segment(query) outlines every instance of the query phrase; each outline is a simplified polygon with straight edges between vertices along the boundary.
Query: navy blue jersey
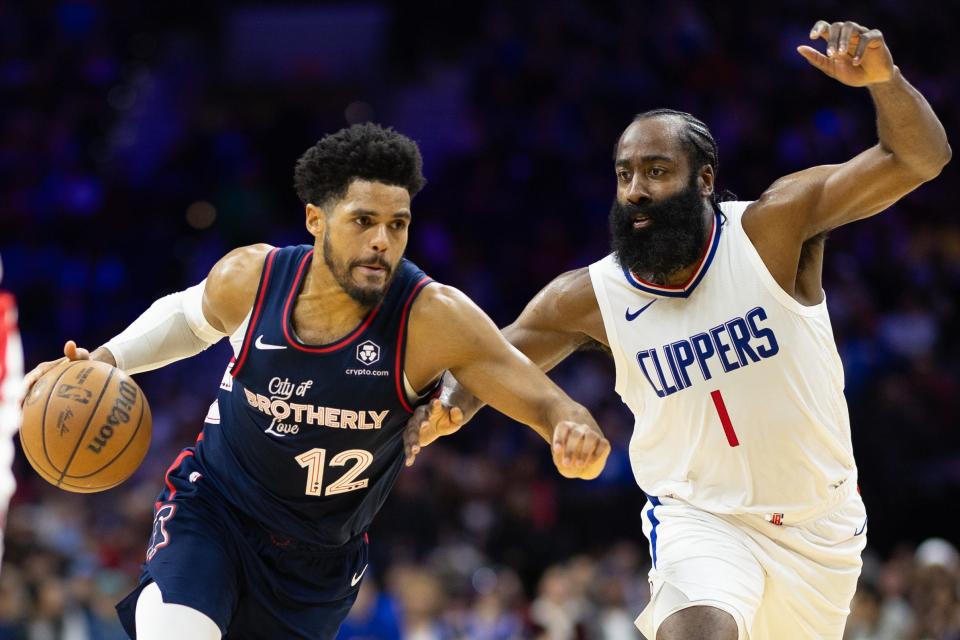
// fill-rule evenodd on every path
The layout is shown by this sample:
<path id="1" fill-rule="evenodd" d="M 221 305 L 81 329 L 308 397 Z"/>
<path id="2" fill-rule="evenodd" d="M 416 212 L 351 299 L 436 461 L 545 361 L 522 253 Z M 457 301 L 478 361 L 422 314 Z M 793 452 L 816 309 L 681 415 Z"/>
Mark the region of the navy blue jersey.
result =
<path id="1" fill-rule="evenodd" d="M 407 318 L 414 299 L 431 280 L 411 262 L 402 259 L 382 301 L 346 337 L 327 345 L 306 345 L 296 337 L 291 320 L 294 304 L 314 253 L 312 247 L 303 245 L 271 250 L 267 257 L 245 336 L 229 375 L 225 376 L 217 398 L 218 411 L 211 411 L 196 449 L 197 459 L 206 470 L 205 477 L 233 506 L 272 530 L 314 545 L 340 546 L 366 530 L 385 500 L 403 463 L 403 429 L 414 408 L 407 397 L 403 376 Z"/>

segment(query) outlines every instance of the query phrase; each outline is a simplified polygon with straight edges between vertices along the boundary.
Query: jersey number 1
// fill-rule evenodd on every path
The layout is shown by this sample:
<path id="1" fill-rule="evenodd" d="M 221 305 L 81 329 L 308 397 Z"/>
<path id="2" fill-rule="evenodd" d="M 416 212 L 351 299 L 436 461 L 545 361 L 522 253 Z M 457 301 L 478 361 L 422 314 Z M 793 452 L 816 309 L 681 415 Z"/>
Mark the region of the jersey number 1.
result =
<path id="1" fill-rule="evenodd" d="M 329 463 L 331 467 L 336 466 L 345 466 L 351 459 L 357 462 L 337 480 L 323 489 L 323 481 L 327 450 L 320 448 L 313 448 L 295 457 L 300 466 L 307 469 L 307 476 L 305 494 L 312 496 L 330 496 L 345 493 L 367 487 L 369 483 L 369 478 L 355 480 L 373 461 L 373 455 L 368 451 L 357 449 L 343 451 L 332 457 Z"/>
<path id="2" fill-rule="evenodd" d="M 739 446 L 739 442 L 728 413 L 720 391 L 715 390 L 711 392 L 711 397 L 719 417 L 729 445 L 733 447 Z"/>

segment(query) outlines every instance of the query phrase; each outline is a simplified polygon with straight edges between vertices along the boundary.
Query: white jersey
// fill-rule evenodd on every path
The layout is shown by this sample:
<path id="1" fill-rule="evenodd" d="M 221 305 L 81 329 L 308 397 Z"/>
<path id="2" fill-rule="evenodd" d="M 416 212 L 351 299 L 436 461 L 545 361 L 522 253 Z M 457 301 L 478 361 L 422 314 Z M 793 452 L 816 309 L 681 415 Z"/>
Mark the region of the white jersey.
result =
<path id="1" fill-rule="evenodd" d="M 818 306 L 803 306 L 778 286 L 741 226 L 741 217 L 749 202 L 726 202 L 714 218 L 712 236 L 696 272 L 684 287 L 665 287 L 645 282 L 621 267 L 613 254 L 590 266 L 591 278 L 616 366 L 616 390 L 636 417 L 629 452 L 637 483 L 650 496 L 672 496 L 708 511 L 720 513 L 799 514 L 807 518 L 834 505 L 856 482 L 842 366 L 835 344 L 825 298 Z"/>

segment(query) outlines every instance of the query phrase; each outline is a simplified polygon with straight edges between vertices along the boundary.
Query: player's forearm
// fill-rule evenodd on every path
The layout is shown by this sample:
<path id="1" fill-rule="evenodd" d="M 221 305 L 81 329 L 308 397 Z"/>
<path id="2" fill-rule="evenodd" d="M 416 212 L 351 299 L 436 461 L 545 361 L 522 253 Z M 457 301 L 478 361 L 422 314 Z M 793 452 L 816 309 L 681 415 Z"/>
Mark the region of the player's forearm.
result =
<path id="1" fill-rule="evenodd" d="M 503 328 L 502 333 L 509 343 L 522 353 L 544 372 L 548 372 L 572 354 L 585 341 L 585 337 L 570 333 L 527 328 L 521 324 L 523 317 Z"/>
<path id="2" fill-rule="evenodd" d="M 520 351 L 544 372 L 548 372 L 572 353 L 579 346 L 570 334 L 540 332 L 526 329 L 516 321 L 503 329 L 502 333 L 509 343 Z M 448 407 L 458 406 L 464 413 L 464 422 L 469 421 L 485 404 L 457 381 L 453 375 L 448 372 L 444 377 L 440 400 Z"/>
<path id="3" fill-rule="evenodd" d="M 225 335 L 209 324 L 203 316 L 202 303 L 204 282 L 191 288 L 159 299 L 126 329 L 91 354 L 93 358 L 109 362 L 108 357 L 113 360 L 112 364 L 129 373 L 136 373 L 152 370 L 200 353 Z"/>
<path id="4" fill-rule="evenodd" d="M 879 142 L 882 148 L 894 155 L 899 161 L 925 179 L 930 179 L 938 175 L 952 155 L 943 126 L 924 97 L 903 77 L 898 68 L 894 68 L 893 76 L 886 82 L 870 85 L 869 89 L 875 105 L 877 114 Z"/>
<path id="5" fill-rule="evenodd" d="M 585 407 L 570 399 L 565 393 L 560 392 L 550 398 L 546 403 L 544 416 L 546 421 L 546 427 L 542 434 L 548 442 L 552 442 L 554 430 L 560 422 L 572 422 L 589 426 L 599 433 L 600 429 L 590 413 Z"/>
<path id="6" fill-rule="evenodd" d="M 444 375 L 441 388 L 440 399 L 443 404 L 448 407 L 459 407 L 463 413 L 463 422 L 465 423 L 472 419 L 475 414 L 484 406 L 484 403 L 459 382 L 448 370 Z"/>

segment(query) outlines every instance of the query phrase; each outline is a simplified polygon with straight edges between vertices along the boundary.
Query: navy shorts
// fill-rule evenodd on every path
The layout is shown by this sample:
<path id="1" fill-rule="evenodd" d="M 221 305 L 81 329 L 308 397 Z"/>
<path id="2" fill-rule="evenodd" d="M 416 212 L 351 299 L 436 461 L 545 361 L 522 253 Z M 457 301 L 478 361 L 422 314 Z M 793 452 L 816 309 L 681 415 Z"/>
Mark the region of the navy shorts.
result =
<path id="1" fill-rule="evenodd" d="M 366 533 L 340 547 L 330 548 L 311 546 L 268 531 L 261 525 L 229 506 L 215 489 L 204 482 L 203 470 L 188 448 L 178 458 L 167 475 L 166 486 L 154 508 L 154 525 L 138 587 L 116 606 L 121 621 L 130 638 L 135 638 L 135 605 L 142 589 L 153 581 L 158 585 L 165 603 L 181 604 L 199 611 L 211 618 L 227 638 L 258 640 L 288 638 L 333 639 L 354 602 L 369 558 Z"/>

